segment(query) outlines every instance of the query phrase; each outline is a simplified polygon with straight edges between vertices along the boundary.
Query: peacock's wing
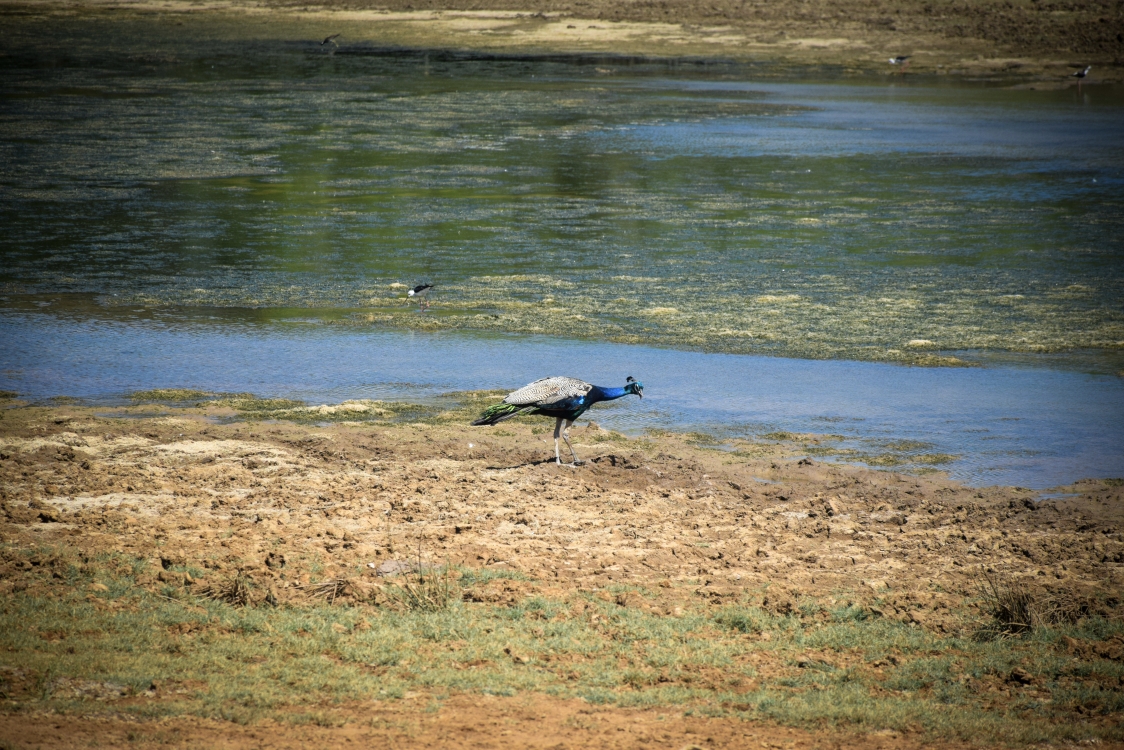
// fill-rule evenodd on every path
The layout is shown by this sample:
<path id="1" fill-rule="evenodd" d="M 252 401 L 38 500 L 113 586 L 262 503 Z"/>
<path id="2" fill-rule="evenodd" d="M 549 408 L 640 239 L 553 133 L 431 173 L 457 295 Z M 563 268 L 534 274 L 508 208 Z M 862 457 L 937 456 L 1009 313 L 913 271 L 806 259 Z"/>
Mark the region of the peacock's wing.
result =
<path id="1" fill-rule="evenodd" d="M 513 392 L 504 399 L 504 403 L 519 406 L 546 406 L 572 399 L 584 397 L 594 387 L 590 384 L 574 378 L 557 376 L 540 379 Z"/>

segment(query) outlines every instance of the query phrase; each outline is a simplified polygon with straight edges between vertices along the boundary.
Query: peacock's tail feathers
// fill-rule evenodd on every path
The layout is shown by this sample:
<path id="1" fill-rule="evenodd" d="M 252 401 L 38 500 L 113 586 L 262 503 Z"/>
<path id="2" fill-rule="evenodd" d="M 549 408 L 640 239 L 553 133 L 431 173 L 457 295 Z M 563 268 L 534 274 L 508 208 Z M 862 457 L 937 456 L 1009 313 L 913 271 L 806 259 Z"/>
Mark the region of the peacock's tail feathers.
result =
<path id="1" fill-rule="evenodd" d="M 489 425 L 496 424 L 524 413 L 532 411 L 536 408 L 534 405 L 526 406 L 504 403 L 499 403 L 490 407 L 476 420 L 470 424 L 474 426 Z"/>

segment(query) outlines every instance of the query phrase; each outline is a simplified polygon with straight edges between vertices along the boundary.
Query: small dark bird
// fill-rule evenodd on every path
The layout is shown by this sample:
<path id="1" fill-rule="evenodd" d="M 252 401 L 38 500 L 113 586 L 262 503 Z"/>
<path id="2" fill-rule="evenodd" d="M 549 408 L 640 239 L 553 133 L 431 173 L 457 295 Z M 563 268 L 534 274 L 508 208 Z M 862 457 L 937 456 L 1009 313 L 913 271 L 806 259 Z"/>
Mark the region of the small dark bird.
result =
<path id="1" fill-rule="evenodd" d="M 320 44 L 320 46 L 324 46 L 330 44 L 334 46 L 334 47 L 338 47 L 338 44 L 335 40 L 340 37 L 343 33 L 336 33 L 325 38 Z"/>
<path id="2" fill-rule="evenodd" d="M 621 388 L 596 386 L 574 378 L 556 376 L 538 380 L 508 395 L 503 401 L 488 408 L 472 425 L 476 426 L 496 424 L 522 414 L 541 415 L 557 418 L 554 432 L 556 463 L 562 465 L 559 448 L 559 436 L 565 441 L 573 458 L 573 467 L 580 463 L 567 435 L 574 421 L 594 404 L 602 401 L 615 400 L 631 393 L 643 398 L 643 385 L 630 376 L 626 380 L 626 385 Z"/>
<path id="3" fill-rule="evenodd" d="M 429 284 L 423 284 L 417 286 L 407 292 L 409 298 L 417 297 L 419 304 L 419 310 L 427 309 L 429 305 L 426 295 L 433 289 L 433 285 Z"/>

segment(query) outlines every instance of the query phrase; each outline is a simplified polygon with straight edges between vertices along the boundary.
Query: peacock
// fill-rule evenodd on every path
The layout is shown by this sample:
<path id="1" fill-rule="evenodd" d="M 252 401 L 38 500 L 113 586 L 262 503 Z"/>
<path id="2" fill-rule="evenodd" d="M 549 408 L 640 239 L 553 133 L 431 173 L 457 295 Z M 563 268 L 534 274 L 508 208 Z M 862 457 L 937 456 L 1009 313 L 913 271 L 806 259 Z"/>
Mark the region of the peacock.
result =
<path id="1" fill-rule="evenodd" d="M 522 414 L 543 415 L 557 418 L 554 434 L 556 462 L 562 466 L 558 443 L 560 434 L 572 453 L 574 467 L 580 463 L 570 442 L 568 434 L 573 422 L 594 404 L 603 401 L 613 400 L 632 393 L 643 398 L 643 385 L 630 376 L 626 380 L 626 384 L 623 388 L 601 387 L 570 377 L 557 376 L 544 378 L 531 383 L 509 394 L 503 401 L 488 408 L 472 425 L 491 425 Z"/>

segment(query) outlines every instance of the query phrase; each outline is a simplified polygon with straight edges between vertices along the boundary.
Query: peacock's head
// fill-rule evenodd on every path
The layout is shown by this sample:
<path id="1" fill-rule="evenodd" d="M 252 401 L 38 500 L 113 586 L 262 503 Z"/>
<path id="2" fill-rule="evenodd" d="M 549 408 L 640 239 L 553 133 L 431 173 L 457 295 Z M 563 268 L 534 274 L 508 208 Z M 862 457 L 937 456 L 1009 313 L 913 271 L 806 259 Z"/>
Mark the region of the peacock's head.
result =
<path id="1" fill-rule="evenodd" d="M 643 398 L 643 384 L 636 380 L 631 376 L 626 377 L 626 384 L 625 389 L 626 393 L 631 393 L 636 395 L 641 398 Z"/>

